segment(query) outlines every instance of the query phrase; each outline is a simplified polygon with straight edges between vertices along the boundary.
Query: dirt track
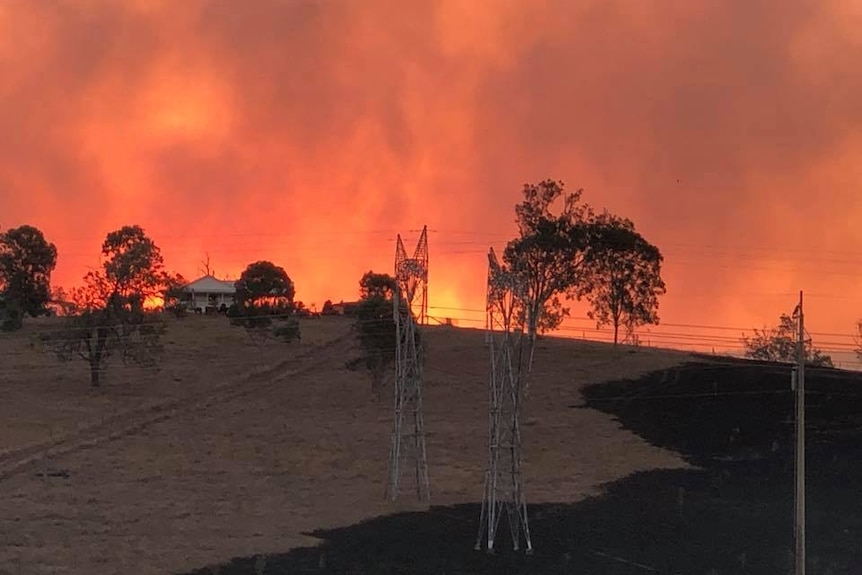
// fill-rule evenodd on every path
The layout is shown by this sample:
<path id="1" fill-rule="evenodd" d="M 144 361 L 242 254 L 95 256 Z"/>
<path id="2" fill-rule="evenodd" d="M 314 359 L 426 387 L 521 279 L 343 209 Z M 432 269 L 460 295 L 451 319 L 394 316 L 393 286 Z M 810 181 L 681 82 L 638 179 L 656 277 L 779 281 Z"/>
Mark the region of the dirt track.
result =
<path id="1" fill-rule="evenodd" d="M 43 460 L 66 455 L 141 432 L 147 427 L 168 419 L 193 411 L 200 410 L 250 394 L 264 392 L 266 388 L 307 371 L 324 367 L 326 359 L 322 361 L 318 358 L 339 344 L 345 350 L 350 344 L 348 335 L 344 335 L 321 346 L 235 381 L 226 382 L 204 391 L 198 392 L 182 398 L 164 401 L 112 415 L 95 424 L 87 426 L 53 440 L 0 453 L 0 482 L 19 472 L 26 472 L 28 468 Z"/>

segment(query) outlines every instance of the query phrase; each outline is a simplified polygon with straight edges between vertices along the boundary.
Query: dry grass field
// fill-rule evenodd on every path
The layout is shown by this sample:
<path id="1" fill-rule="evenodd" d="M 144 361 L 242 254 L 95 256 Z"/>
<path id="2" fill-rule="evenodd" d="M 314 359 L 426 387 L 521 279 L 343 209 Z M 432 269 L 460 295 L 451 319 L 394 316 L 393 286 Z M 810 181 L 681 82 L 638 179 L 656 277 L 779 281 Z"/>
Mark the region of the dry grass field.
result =
<path id="1" fill-rule="evenodd" d="M 177 573 L 259 553 L 276 553 L 316 541 L 303 533 L 410 509 L 422 509 L 407 491 L 395 505 L 384 501 L 392 401 L 375 401 L 367 374 L 347 370 L 344 363 L 359 354 L 350 321 L 334 317 L 302 322 L 302 342 L 288 344 L 272 341 L 261 349 L 224 318 L 192 317 L 169 323 L 161 369 L 147 370 L 111 365 L 101 390 L 91 391 L 84 363 L 61 364 L 38 348 L 38 332 L 50 328 L 51 320 L 31 321 L 21 333 L 0 335 L 0 526 L 0 573 Z M 587 384 L 633 377 L 690 360 L 687 354 L 641 348 L 634 350 L 580 341 L 549 338 L 540 343 L 524 420 L 525 466 L 528 502 L 576 502 L 599 492 L 604 484 L 640 470 L 686 466 L 677 454 L 650 445 L 622 427 L 612 416 L 593 409 L 571 409 L 572 404 L 584 404 L 580 391 Z M 427 328 L 426 427 L 433 505 L 474 502 L 481 498 L 487 443 L 487 352 L 482 331 L 437 327 Z"/>

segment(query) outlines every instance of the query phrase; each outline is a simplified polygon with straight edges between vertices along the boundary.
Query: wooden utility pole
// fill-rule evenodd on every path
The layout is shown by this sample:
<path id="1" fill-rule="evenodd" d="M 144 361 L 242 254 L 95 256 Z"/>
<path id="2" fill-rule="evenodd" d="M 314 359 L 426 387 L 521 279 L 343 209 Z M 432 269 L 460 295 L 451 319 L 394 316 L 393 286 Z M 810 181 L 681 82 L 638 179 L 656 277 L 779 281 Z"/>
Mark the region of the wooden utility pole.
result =
<path id="1" fill-rule="evenodd" d="M 798 318 L 796 393 L 796 455 L 795 478 L 795 575 L 805 575 L 805 391 L 804 384 L 805 352 L 805 339 L 802 290 L 800 296 L 797 310 Z"/>

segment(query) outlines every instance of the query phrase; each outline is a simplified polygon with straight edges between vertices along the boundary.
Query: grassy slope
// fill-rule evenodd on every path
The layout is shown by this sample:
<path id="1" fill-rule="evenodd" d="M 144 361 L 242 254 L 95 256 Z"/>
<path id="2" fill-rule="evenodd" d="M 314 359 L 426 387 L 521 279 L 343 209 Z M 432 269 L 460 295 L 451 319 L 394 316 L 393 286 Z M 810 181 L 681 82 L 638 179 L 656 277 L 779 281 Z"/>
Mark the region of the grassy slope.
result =
<path id="1" fill-rule="evenodd" d="M 163 368 L 158 372 L 118 369 L 110 372 L 106 389 L 96 393 L 89 391 L 83 366 L 59 366 L 29 347 L 30 336 L 42 326 L 31 325 L 26 332 L 0 338 L 0 391 L 4 399 L 0 416 L 0 447 L 8 451 L 69 433 L 86 423 L 100 425 L 85 442 L 69 443 L 74 449 L 36 460 L 3 480 L 6 495 L 0 504 L 0 531 L 6 539 L 0 547 L 0 562 L 13 572 L 175 572 L 259 552 L 281 551 L 310 541 L 302 532 L 352 523 L 365 518 L 417 507 L 408 493 L 396 505 L 383 502 L 392 402 L 374 402 L 366 375 L 343 368 L 357 352 L 348 321 L 335 319 L 304 322 L 302 344 L 289 346 L 272 344 L 262 352 L 222 318 L 191 318 L 170 326 Z M 675 454 L 650 446 L 620 426 L 609 414 L 568 406 L 584 402 L 579 391 L 585 385 L 611 379 L 630 378 L 688 360 L 688 355 L 645 349 L 632 353 L 589 342 L 547 339 L 538 348 L 533 386 L 524 417 L 527 486 L 529 501 L 576 501 L 596 492 L 602 484 L 641 469 L 684 466 Z M 429 328 L 426 376 L 426 423 L 433 504 L 443 505 L 479 500 L 487 446 L 487 353 L 481 331 Z M 174 401 L 161 420 L 129 430 L 122 426 L 136 417 L 130 414 L 99 424 L 107 415 L 140 412 L 143 406 Z M 176 402 L 178 398 L 212 395 L 210 403 Z M 229 395 L 210 390 L 234 382 Z"/>
<path id="2" fill-rule="evenodd" d="M 30 320 L 21 332 L 0 334 L 0 393 L 3 399 L 0 410 L 3 432 L 0 436 L 0 454 L 27 445 L 42 443 L 136 408 L 196 394 L 228 381 L 238 381 L 255 372 L 306 352 L 344 333 L 341 322 L 311 322 L 306 328 L 302 344 L 287 346 L 269 342 L 261 348 L 253 344 L 242 329 L 232 328 L 224 318 L 193 316 L 181 321 L 169 320 L 163 361 L 158 370 L 126 367 L 115 361 L 106 367 L 103 390 L 89 390 L 88 367 L 81 359 L 65 364 L 44 353 L 37 336 L 55 327 L 57 319 Z"/>

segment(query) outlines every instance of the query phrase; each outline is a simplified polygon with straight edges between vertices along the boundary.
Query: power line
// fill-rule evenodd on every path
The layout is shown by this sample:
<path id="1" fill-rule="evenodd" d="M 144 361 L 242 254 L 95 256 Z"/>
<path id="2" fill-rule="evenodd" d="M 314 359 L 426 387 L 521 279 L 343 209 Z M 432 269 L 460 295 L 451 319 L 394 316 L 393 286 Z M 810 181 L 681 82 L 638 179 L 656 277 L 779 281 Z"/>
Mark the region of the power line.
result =
<path id="1" fill-rule="evenodd" d="M 746 328 L 733 326 L 664 322 L 654 325 L 644 327 L 649 331 L 640 333 L 644 336 L 660 338 L 675 337 L 686 338 L 700 338 L 708 341 L 725 342 L 735 342 L 740 341 L 740 337 L 674 331 L 670 332 L 654 331 L 665 327 L 670 328 L 695 329 L 713 331 L 732 331 L 744 334 L 760 328 Z M 595 320 L 585 316 L 571 316 L 566 318 L 556 331 L 588 331 L 596 333 L 613 333 L 610 327 L 595 328 Z M 481 323 L 485 321 L 484 316 L 486 310 L 475 308 L 467 308 L 452 306 L 437 306 L 429 305 L 428 310 L 455 311 L 461 313 L 469 313 L 482 314 L 484 317 L 470 317 L 462 315 L 456 315 L 438 318 L 464 322 Z M 276 312 L 268 314 L 227 316 L 232 319 L 241 320 L 267 318 L 276 320 L 294 317 L 299 317 L 292 313 Z M 831 332 L 806 332 L 809 336 L 822 337 L 835 337 L 851 339 L 855 339 L 858 334 Z M 849 342 L 830 342 L 831 345 L 841 346 L 856 345 Z M 570 322 L 590 322 L 590 326 L 574 325 Z M 42 329 L 39 325 L 30 329 L 38 330 Z"/>
<path id="2" fill-rule="evenodd" d="M 759 254 L 766 253 L 779 254 L 786 260 L 788 254 L 805 254 L 808 259 L 822 260 L 824 255 L 847 256 L 839 262 L 857 264 L 862 262 L 857 251 L 825 249 L 809 247 L 805 248 L 747 245 L 742 246 L 663 242 L 663 251 L 680 249 L 689 251 L 708 252 L 712 255 L 725 254 L 738 257 L 747 254 Z M 394 238 L 401 230 L 393 228 L 343 228 L 333 226 L 332 230 L 326 229 L 313 229 L 298 231 L 283 231 L 275 232 L 253 231 L 238 232 L 186 233 L 178 234 L 172 233 L 148 232 L 154 240 L 175 239 L 268 238 L 288 238 L 329 237 L 333 230 L 337 229 L 339 235 L 367 235 L 371 236 L 386 235 L 392 237 L 388 240 L 394 244 Z M 517 232 L 513 230 L 509 233 L 472 230 L 438 228 L 440 229 L 428 229 L 428 233 L 441 235 L 473 236 L 469 243 L 485 246 L 490 242 L 508 241 L 516 237 Z M 53 242 L 93 242 L 100 246 L 104 239 L 104 235 L 93 234 L 84 236 L 54 236 L 47 239 Z M 447 241 L 437 237 L 434 245 L 441 245 Z M 422 229 L 414 229 L 416 234 Z"/>
<path id="3" fill-rule="evenodd" d="M 721 353 L 742 352 L 745 348 L 741 341 L 730 338 L 717 341 L 706 339 L 696 334 L 675 333 L 666 335 L 662 334 L 650 333 L 648 344 L 639 346 L 645 349 L 673 349 L 705 352 L 719 344 Z M 591 335 L 586 341 L 609 344 L 612 340 L 612 331 L 606 328 L 602 329 L 581 330 L 569 327 L 560 330 L 564 334 L 555 334 L 568 339 L 584 341 L 583 338 L 564 336 L 580 331 Z M 856 351 L 847 344 L 839 344 L 830 341 L 828 345 L 820 346 L 821 352 L 850 354 Z M 450 319 L 454 322 L 472 324 L 479 328 L 483 328 L 486 320 L 477 318 L 455 317 L 451 318 L 433 318 L 441 320 Z M 28 366 L 11 366 L 8 360 L 14 360 L 10 356 L 5 365 L 0 368 L 0 374 L 18 373 L 32 368 Z M 31 327 L 26 328 L 31 338 L 53 331 L 54 328 L 42 326 Z M 68 364 L 59 362 L 52 366 L 44 366 L 40 368 L 54 371 L 66 369 Z M 267 317 L 277 320 L 286 318 L 283 314 L 271 314 L 267 316 L 242 316 L 236 319 Z M 216 360 L 208 360 L 209 365 L 234 365 L 228 360 L 221 364 Z M 55 338 L 59 344 L 65 341 L 74 342 L 78 338 Z M 268 340 L 279 345 L 290 345 L 279 342 L 275 335 Z M 849 360 L 845 362 L 856 366 L 862 363 L 857 360 Z M 146 370 L 150 368 L 138 366 L 133 367 L 137 370 Z M 360 324 L 359 319 L 352 319 L 351 324 Z M 220 318 L 212 318 L 212 321 L 227 321 Z M 239 326 L 233 326 L 239 331 L 245 331 Z M 312 319 L 306 319 L 302 321 L 323 321 Z M 170 320 L 173 321 L 198 321 L 197 320 Z M 44 355 L 53 355 L 46 351 Z M 79 362 L 78 358 L 74 358 L 74 362 Z M 623 344 L 621 348 L 629 347 Z M 151 369 L 156 370 L 161 369 L 156 367 Z"/>

